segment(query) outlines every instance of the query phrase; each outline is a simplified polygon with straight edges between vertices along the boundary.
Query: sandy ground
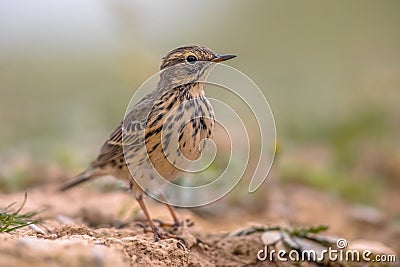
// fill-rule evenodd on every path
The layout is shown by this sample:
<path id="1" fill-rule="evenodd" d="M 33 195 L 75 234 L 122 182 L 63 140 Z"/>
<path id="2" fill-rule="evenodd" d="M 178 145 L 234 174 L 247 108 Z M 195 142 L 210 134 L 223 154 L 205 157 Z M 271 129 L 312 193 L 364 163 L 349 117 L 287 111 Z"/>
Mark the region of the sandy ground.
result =
<path id="1" fill-rule="evenodd" d="M 305 226 L 325 224 L 331 226 L 326 235 L 340 236 L 350 241 L 360 239 L 373 240 L 398 253 L 400 245 L 400 228 L 393 220 L 397 210 L 379 210 L 351 205 L 336 197 L 300 186 L 286 186 L 281 188 L 273 184 L 264 190 L 265 206 L 254 206 L 249 196 L 248 208 L 231 208 L 228 204 L 229 199 L 224 199 L 203 209 L 177 209 L 180 217 L 194 222 L 193 227 L 184 226 L 174 232 L 170 227 L 163 227 L 161 231 L 180 237 L 163 239 L 155 244 L 151 233 L 145 233 L 138 222 L 144 222 L 144 217 L 138 206 L 128 192 L 121 190 L 101 192 L 96 186 L 88 184 L 64 193 L 57 192 L 55 185 L 45 185 L 28 190 L 28 200 L 23 211 L 42 210 L 41 216 L 45 222 L 39 226 L 42 230 L 25 227 L 10 234 L 6 233 L 0 234 L 0 266 L 154 266 L 293 266 L 289 263 L 277 262 L 261 262 L 257 260 L 257 253 L 263 246 L 259 232 L 243 236 L 236 236 L 231 232 L 253 225 L 284 225 Z M 170 222 L 168 211 L 164 206 L 149 199 L 145 199 L 150 211 L 154 218 Z M 24 192 L 18 192 L 0 196 L 0 207 L 16 201 L 21 204 Z M 384 203 L 393 203 L 398 200 L 395 195 L 388 195 Z M 300 266 L 310 266 L 312 263 L 304 263 Z"/>

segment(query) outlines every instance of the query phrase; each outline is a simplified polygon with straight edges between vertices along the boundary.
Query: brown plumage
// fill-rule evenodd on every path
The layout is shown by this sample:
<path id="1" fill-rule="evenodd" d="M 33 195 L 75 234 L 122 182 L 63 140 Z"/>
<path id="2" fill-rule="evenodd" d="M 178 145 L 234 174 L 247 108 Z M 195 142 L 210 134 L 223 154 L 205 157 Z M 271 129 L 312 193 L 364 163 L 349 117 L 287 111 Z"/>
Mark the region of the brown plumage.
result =
<path id="1" fill-rule="evenodd" d="M 81 183 L 100 176 L 109 175 L 129 181 L 130 186 L 152 229 L 156 241 L 162 236 L 152 221 L 143 201 L 144 192 L 159 190 L 162 195 L 162 185 L 154 178 L 158 175 L 170 181 L 174 180 L 181 172 L 181 168 L 187 165 L 186 159 L 193 160 L 200 156 L 199 144 L 202 139 L 211 138 L 214 131 L 214 113 L 211 105 L 204 94 L 202 81 L 205 81 L 214 62 L 219 62 L 233 58 L 235 55 L 218 55 L 207 48 L 195 45 L 190 45 L 177 48 L 171 51 L 162 59 L 160 77 L 157 87 L 134 106 L 101 148 L 97 157 L 86 170 L 61 187 L 62 192 Z M 175 226 L 179 226 L 180 222 L 173 209 L 167 204 L 173 218 Z"/>

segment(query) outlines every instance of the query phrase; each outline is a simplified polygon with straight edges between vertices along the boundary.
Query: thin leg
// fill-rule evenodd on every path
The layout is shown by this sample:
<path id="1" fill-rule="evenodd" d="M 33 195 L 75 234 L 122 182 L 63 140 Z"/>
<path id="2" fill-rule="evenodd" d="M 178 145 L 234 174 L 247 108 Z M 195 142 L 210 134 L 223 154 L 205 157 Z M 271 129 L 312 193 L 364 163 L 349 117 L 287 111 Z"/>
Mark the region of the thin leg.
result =
<path id="1" fill-rule="evenodd" d="M 160 240 L 162 236 L 161 235 L 158 228 L 155 226 L 147 209 L 143 200 L 143 196 L 141 195 L 137 197 L 136 198 L 136 199 L 144 213 L 149 223 L 154 235 L 154 241 L 156 242 Z"/>
<path id="2" fill-rule="evenodd" d="M 174 227 L 179 227 L 179 226 L 181 223 L 178 216 L 172 206 L 169 205 L 167 199 L 165 195 L 161 193 L 160 196 L 162 199 L 162 200 L 168 209 L 173 219 L 174 223 Z"/>

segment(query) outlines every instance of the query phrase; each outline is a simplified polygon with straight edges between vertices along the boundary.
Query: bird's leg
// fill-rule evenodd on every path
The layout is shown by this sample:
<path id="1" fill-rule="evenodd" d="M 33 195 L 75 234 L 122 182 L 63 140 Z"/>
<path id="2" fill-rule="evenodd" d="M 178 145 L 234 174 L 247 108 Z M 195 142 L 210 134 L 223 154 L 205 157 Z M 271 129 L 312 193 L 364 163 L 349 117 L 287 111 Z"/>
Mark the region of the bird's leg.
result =
<path id="1" fill-rule="evenodd" d="M 166 196 L 162 193 L 161 192 L 160 196 L 162 200 L 168 209 L 173 219 L 174 223 L 172 226 L 175 228 L 179 227 L 181 224 L 181 223 L 178 216 L 172 206 L 169 205 Z"/>
<path id="2" fill-rule="evenodd" d="M 151 228 L 154 236 L 154 240 L 155 242 L 159 241 L 162 237 L 161 232 L 160 234 L 159 230 L 154 224 L 146 207 L 142 195 L 140 195 L 136 197 L 136 199 L 145 215 L 145 216 L 149 222 Z"/>
<path id="3" fill-rule="evenodd" d="M 154 221 L 158 223 L 161 227 L 164 226 L 172 227 L 175 231 L 176 230 L 180 227 L 179 226 L 183 225 L 183 221 L 180 221 L 178 216 L 174 209 L 171 205 L 169 205 L 166 197 L 162 192 L 160 195 L 161 199 L 164 203 L 164 204 L 168 209 L 173 219 L 174 223 L 166 223 L 160 220 L 156 219 Z M 194 224 L 188 219 L 185 220 L 187 226 L 191 226 Z"/>

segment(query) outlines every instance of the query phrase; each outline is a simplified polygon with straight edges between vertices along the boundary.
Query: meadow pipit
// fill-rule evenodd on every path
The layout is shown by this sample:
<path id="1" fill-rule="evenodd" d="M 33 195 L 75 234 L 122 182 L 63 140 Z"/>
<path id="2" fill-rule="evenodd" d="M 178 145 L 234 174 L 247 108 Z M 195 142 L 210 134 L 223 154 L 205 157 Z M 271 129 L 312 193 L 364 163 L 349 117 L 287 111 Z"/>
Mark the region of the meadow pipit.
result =
<path id="1" fill-rule="evenodd" d="M 99 176 L 110 175 L 128 181 L 133 192 L 150 225 L 156 241 L 163 237 L 153 222 L 143 200 L 144 192 L 155 186 L 153 181 L 156 174 L 169 181 L 175 180 L 182 171 L 181 166 L 175 166 L 186 159 L 193 160 L 199 157 L 201 152 L 199 148 L 200 142 L 206 138 L 212 138 L 214 130 L 214 114 L 212 106 L 205 96 L 204 91 L 204 81 L 207 77 L 212 65 L 235 57 L 234 55 L 219 55 L 204 46 L 190 45 L 177 48 L 168 53 L 162 60 L 161 65 L 160 79 L 155 89 L 135 105 L 126 116 L 123 122 L 113 131 L 108 139 L 101 148 L 96 160 L 92 162 L 86 170 L 73 179 L 62 186 L 61 190 L 66 190 L 85 181 Z M 173 218 L 175 226 L 179 226 L 180 222 L 172 207 L 166 204 Z M 140 179 L 140 184 L 134 179 Z M 163 202 L 167 203 L 165 197 Z M 176 144 L 172 144 L 175 139 Z"/>

